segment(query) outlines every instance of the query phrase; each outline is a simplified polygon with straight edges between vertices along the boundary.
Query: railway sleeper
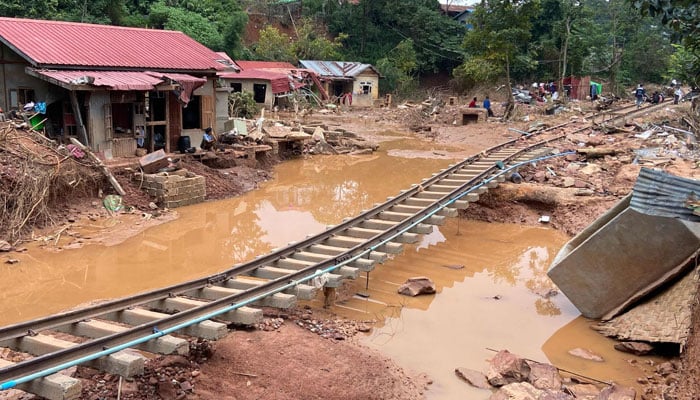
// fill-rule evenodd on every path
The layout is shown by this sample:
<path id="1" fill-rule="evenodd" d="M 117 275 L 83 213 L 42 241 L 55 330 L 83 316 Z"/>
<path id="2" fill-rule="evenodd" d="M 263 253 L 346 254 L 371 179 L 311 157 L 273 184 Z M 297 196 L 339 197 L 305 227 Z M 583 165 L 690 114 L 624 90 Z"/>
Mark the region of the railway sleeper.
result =
<path id="1" fill-rule="evenodd" d="M 220 314 L 215 318 L 232 323 L 242 325 L 253 325 L 262 321 L 263 317 L 263 310 L 251 307 L 243 306 L 237 309 Z M 162 310 L 167 313 L 174 313 L 205 305 L 208 303 L 204 301 L 191 299 L 179 297 L 166 298 L 147 303 L 147 306 L 157 310 Z"/>
<path id="2" fill-rule="evenodd" d="M 70 377 L 61 373 L 54 374 L 25 383 L 17 385 L 16 389 L 42 397 L 49 400 L 58 400 L 79 399 L 82 391 L 82 382 L 78 379 Z M 6 367 L 13 365 L 15 363 L 0 359 L 0 369 Z"/>
<path id="3" fill-rule="evenodd" d="M 318 263 L 329 260 L 335 258 L 331 255 L 309 251 L 302 251 L 294 253 L 293 258 L 305 261 L 310 261 Z M 378 261 L 364 258 L 360 258 L 346 264 L 351 267 L 356 268 L 364 272 L 372 271 Z M 346 249 L 340 249 L 344 250 L 337 254 L 343 253 Z"/>
<path id="4" fill-rule="evenodd" d="M 385 232 L 381 231 L 368 229 L 356 227 L 351 227 L 344 231 L 347 236 L 359 238 L 364 239 L 368 239 L 378 235 Z M 419 239 L 419 235 L 415 233 L 405 232 L 392 239 L 401 243 L 416 243 Z"/>
<path id="5" fill-rule="evenodd" d="M 100 315 L 100 318 L 135 326 L 146 324 L 153 323 L 168 316 L 168 314 L 153 311 L 140 308 L 133 308 Z M 180 333 L 209 340 L 218 340 L 224 337 L 229 333 L 226 324 L 208 320 L 195 324 L 187 327 L 179 331 Z"/>
<path id="6" fill-rule="evenodd" d="M 130 328 L 109 322 L 97 320 L 93 319 L 65 325 L 57 326 L 54 330 L 76 336 L 91 338 L 98 338 L 125 331 Z M 165 335 L 140 344 L 133 347 L 149 352 L 159 354 L 168 354 L 187 355 L 189 352 L 189 344 L 187 340 L 169 335 Z"/>
<path id="7" fill-rule="evenodd" d="M 302 260 L 288 257 L 278 260 L 273 266 L 278 268 L 296 270 L 301 270 L 318 264 L 317 262 L 307 261 Z M 342 265 L 333 271 L 345 278 L 355 279 L 359 276 L 359 272 L 358 268 L 350 267 L 346 265 Z"/>
<path id="8" fill-rule="evenodd" d="M 351 236 L 341 235 L 335 235 L 325 240 L 322 244 L 334 247 L 339 247 L 352 248 L 364 244 L 365 240 Z M 392 254 L 399 254 L 403 252 L 403 244 L 395 242 L 387 242 L 387 243 L 377 246 L 376 251 Z"/>
<path id="9" fill-rule="evenodd" d="M 256 287 L 266 282 L 266 280 L 256 279 L 244 276 L 237 276 L 223 281 L 223 286 L 225 287 L 244 290 Z M 318 290 L 314 286 L 305 284 L 298 284 L 282 292 L 284 293 L 294 295 L 300 300 L 311 300 L 315 298 Z"/>
<path id="10" fill-rule="evenodd" d="M 144 373 L 145 357 L 123 350 L 118 352 L 93 360 L 84 363 L 84 365 L 93 368 L 115 375 L 120 375 L 124 377 L 132 377 Z M 36 356 L 38 356 L 73 347 L 76 344 L 47 335 L 43 334 L 39 334 L 34 336 L 25 336 L 0 343 L 0 347 L 6 347 Z"/>
<path id="11" fill-rule="evenodd" d="M 311 252 L 319 254 L 336 255 L 346 252 L 349 248 L 331 246 L 319 244 L 314 244 L 307 249 Z M 366 257 L 369 259 L 375 261 L 379 263 L 384 263 L 388 258 L 388 254 L 383 252 L 377 251 L 371 251 L 366 254 Z"/>
<path id="12" fill-rule="evenodd" d="M 202 298 L 209 300 L 217 300 L 221 298 L 237 294 L 243 293 L 245 290 L 229 288 L 220 286 L 208 286 L 185 294 L 193 297 Z M 297 300 L 296 296 L 283 293 L 276 293 L 272 295 L 268 296 L 252 304 L 259 306 L 263 306 L 284 309 L 295 307 Z"/>
<path id="13" fill-rule="evenodd" d="M 254 276 L 266 279 L 276 279 L 288 276 L 291 274 L 298 272 L 299 271 L 266 266 L 257 268 L 254 272 Z M 326 275 L 327 279 L 325 286 L 332 287 L 340 287 L 342 284 L 343 276 L 333 273 L 329 273 Z"/>

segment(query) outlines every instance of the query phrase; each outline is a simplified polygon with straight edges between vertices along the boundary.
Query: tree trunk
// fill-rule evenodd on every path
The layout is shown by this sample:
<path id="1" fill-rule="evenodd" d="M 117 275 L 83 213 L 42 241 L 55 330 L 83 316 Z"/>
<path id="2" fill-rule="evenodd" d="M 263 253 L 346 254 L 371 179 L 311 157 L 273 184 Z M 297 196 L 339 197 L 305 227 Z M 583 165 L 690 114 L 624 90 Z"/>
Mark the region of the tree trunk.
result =
<path id="1" fill-rule="evenodd" d="M 566 93 L 563 82 L 566 76 L 567 72 L 567 64 L 568 46 L 571 30 L 571 20 L 570 16 L 567 16 L 565 22 L 566 33 L 565 34 L 564 44 L 563 45 L 561 58 L 562 58 L 561 64 L 559 84 L 559 89 L 560 93 L 559 97 L 563 100 L 567 102 Z"/>
<path id="2" fill-rule="evenodd" d="M 506 75 L 508 91 L 508 101 L 504 113 L 504 117 L 503 115 L 504 120 L 509 120 L 512 116 L 514 110 L 515 102 L 513 95 L 512 87 L 510 77 L 509 58 L 506 54 Z"/>

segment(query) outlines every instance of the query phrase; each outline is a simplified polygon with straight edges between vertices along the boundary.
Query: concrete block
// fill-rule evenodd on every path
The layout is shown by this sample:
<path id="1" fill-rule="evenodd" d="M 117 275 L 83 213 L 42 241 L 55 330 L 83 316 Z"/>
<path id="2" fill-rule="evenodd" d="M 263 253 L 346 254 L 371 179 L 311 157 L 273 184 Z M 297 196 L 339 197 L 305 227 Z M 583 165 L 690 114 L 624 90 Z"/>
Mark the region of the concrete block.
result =
<path id="1" fill-rule="evenodd" d="M 223 313 L 217 316 L 216 319 L 227 321 L 231 323 L 246 325 L 254 324 L 262 320 L 263 316 L 262 310 L 252 308 L 244 306 L 229 312 Z M 181 311 L 197 307 L 206 303 L 202 301 L 180 297 L 173 297 L 148 303 L 148 305 L 156 309 L 172 311 Z M 255 321 L 251 323 L 250 321 Z"/>
<path id="2" fill-rule="evenodd" d="M 82 385 L 81 381 L 63 374 L 57 373 L 19 385 L 15 388 L 50 400 L 66 400 L 79 399 L 82 389 Z M 14 363 L 0 359 L 0 368 L 11 365 Z"/>
<path id="3" fill-rule="evenodd" d="M 167 314 L 137 308 L 101 315 L 101 318 L 119 322 L 135 326 L 155 322 L 167 316 Z M 188 327 L 180 331 L 184 334 L 210 340 L 217 340 L 222 338 L 228 334 L 228 327 L 224 324 L 212 321 L 204 321 Z"/>

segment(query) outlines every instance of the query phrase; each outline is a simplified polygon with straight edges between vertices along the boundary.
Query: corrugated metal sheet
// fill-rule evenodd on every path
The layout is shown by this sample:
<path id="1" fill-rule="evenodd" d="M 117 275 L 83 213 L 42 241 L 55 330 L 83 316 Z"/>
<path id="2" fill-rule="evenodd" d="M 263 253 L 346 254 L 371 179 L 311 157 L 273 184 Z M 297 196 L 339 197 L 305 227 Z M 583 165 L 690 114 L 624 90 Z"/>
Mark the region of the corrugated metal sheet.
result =
<path id="1" fill-rule="evenodd" d="M 90 85 L 93 86 L 104 87 L 113 90 L 151 90 L 157 85 L 163 83 L 163 79 L 146 72 L 130 71 L 98 71 L 50 70 L 33 70 L 40 75 L 67 84 L 74 84 L 84 77 L 90 77 L 95 79 Z"/>
<path id="2" fill-rule="evenodd" d="M 0 40 L 17 51 L 35 65 L 40 67 L 53 66 L 160 69 L 190 71 L 223 70 L 224 66 L 216 61 L 220 57 L 214 52 L 181 32 L 54 21 L 7 18 L 1 17 L 0 22 Z"/>
<path id="3" fill-rule="evenodd" d="M 235 62 L 243 71 L 247 70 L 256 69 L 281 69 L 288 70 L 297 69 L 293 64 L 286 62 L 279 62 L 257 61 L 243 61 L 239 60 Z"/>
<path id="4" fill-rule="evenodd" d="M 350 79 L 356 77 L 364 71 L 369 69 L 381 76 L 377 70 L 370 64 L 365 64 L 356 62 L 326 61 L 300 60 L 300 65 L 307 69 L 311 70 L 323 78 L 344 79 Z"/>
<path id="5" fill-rule="evenodd" d="M 677 218 L 696 222 L 700 221 L 700 216 L 693 214 L 693 210 L 688 207 L 688 203 L 700 198 L 700 181 L 688 178 L 683 178 L 668 174 L 662 171 L 646 168 L 642 168 L 633 189 L 630 207 L 639 212 L 649 215 Z"/>

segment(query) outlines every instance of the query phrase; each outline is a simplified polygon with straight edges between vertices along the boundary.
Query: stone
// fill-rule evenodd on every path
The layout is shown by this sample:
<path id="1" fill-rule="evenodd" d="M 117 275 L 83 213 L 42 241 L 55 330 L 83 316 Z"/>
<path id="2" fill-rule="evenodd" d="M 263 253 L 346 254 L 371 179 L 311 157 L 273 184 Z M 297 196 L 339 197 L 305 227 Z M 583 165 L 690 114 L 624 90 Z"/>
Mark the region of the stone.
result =
<path id="1" fill-rule="evenodd" d="M 481 372 L 465 368 L 455 368 L 455 374 L 460 378 L 472 386 L 483 389 L 490 389 L 493 387 L 489 384 L 485 375 Z"/>
<path id="2" fill-rule="evenodd" d="M 614 348 L 619 351 L 636 355 L 643 355 L 648 354 L 654 350 L 653 346 L 647 343 L 641 342 L 637 342 L 627 341 L 625 342 L 621 342 L 614 345 Z"/>
<path id="3" fill-rule="evenodd" d="M 153 210 L 157 209 L 158 207 L 154 202 L 150 202 L 148 205 L 149 208 Z"/>
<path id="4" fill-rule="evenodd" d="M 620 386 L 613 384 L 603 389 L 598 396 L 596 400 L 636 400 L 636 390 L 633 388 Z"/>
<path id="5" fill-rule="evenodd" d="M 191 391 L 193 388 L 192 384 L 188 381 L 186 380 L 180 383 L 180 389 L 184 391 Z"/>
<path id="6" fill-rule="evenodd" d="M 601 391 L 595 385 L 591 384 L 575 384 L 566 387 L 565 391 L 571 394 L 574 398 L 589 399 L 595 399 Z"/>
<path id="7" fill-rule="evenodd" d="M 662 376 L 667 376 L 674 372 L 676 368 L 675 369 L 674 365 L 669 362 L 665 362 L 660 364 L 656 367 L 656 373 L 657 373 Z"/>
<path id="8" fill-rule="evenodd" d="M 563 182 L 562 186 L 566 188 L 574 186 L 576 181 L 575 178 L 571 177 L 565 177 L 563 181 Z"/>
<path id="9" fill-rule="evenodd" d="M 436 291 L 435 283 L 430 279 L 426 277 L 411 277 L 403 284 L 398 288 L 398 293 L 403 295 L 412 296 L 414 297 L 421 294 L 434 294 Z"/>
<path id="10" fill-rule="evenodd" d="M 600 362 L 604 361 L 603 357 L 600 356 L 592 352 L 592 351 L 580 348 L 576 348 L 568 351 L 568 353 L 576 357 L 592 361 Z"/>
<path id="11" fill-rule="evenodd" d="M 167 400 L 172 400 L 176 398 L 177 392 L 175 388 L 171 383 L 166 381 L 167 382 L 159 382 L 157 385 L 157 393 L 162 399 Z"/>
<path id="12" fill-rule="evenodd" d="M 580 189 L 585 188 L 587 187 L 587 183 L 584 181 L 580 179 L 576 179 L 573 186 L 576 188 Z"/>
<path id="13" fill-rule="evenodd" d="M 562 386 L 562 379 L 557 368 L 549 364 L 534 362 L 527 362 L 530 367 L 530 372 L 528 376 L 528 381 L 535 387 L 539 389 L 560 390 Z"/>
<path id="14" fill-rule="evenodd" d="M 532 179 L 539 183 L 541 183 L 545 181 L 546 179 L 546 173 L 543 171 L 537 171 Z"/>
<path id="15" fill-rule="evenodd" d="M 582 167 L 579 171 L 584 174 L 589 175 L 590 175 L 601 172 L 602 168 L 597 164 L 589 163 L 586 166 Z"/>
<path id="16" fill-rule="evenodd" d="M 501 350 L 491 360 L 489 370 L 487 374 L 488 382 L 493 386 L 500 387 L 515 382 L 522 382 L 528 379 L 530 368 L 525 360 L 513 354 L 506 350 Z"/>
<path id="17" fill-rule="evenodd" d="M 559 391 L 555 392 L 546 392 L 541 395 L 540 396 L 537 400 L 574 400 L 576 399 L 572 396 L 566 393 Z"/>
<path id="18" fill-rule="evenodd" d="M 536 388 L 529 383 L 525 382 L 514 382 L 499 388 L 499 390 L 490 397 L 489 400 L 535 400 L 545 393 L 544 391 Z"/>
<path id="19" fill-rule="evenodd" d="M 9 242 L 8 242 L 4 240 L 0 240 L 0 252 L 7 252 L 11 251 L 12 247 Z"/>

